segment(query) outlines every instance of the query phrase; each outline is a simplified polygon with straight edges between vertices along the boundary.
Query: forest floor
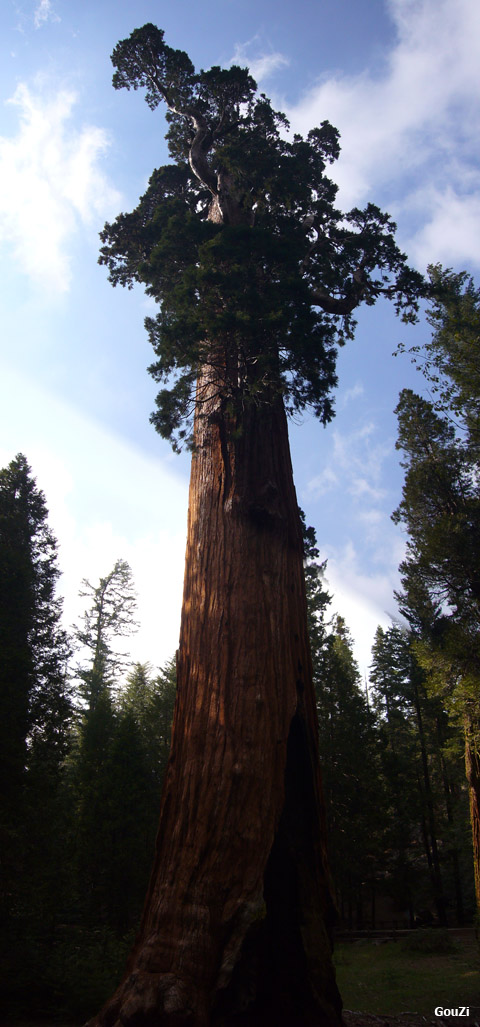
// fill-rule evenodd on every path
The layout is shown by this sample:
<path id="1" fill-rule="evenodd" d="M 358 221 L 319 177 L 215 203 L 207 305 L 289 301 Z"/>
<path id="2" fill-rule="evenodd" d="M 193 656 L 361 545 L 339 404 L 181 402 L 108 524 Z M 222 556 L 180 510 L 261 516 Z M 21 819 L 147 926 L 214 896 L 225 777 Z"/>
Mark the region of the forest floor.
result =
<path id="1" fill-rule="evenodd" d="M 344 1003 L 344 1018 L 346 1027 L 438 1027 L 445 1024 L 465 1025 L 469 1027 L 480 1027 L 480 956 L 473 930 L 454 937 L 448 932 L 416 932 L 413 938 L 379 943 L 364 941 L 337 945 L 335 952 L 337 980 Z M 468 1015 L 456 1016 L 451 1013 L 464 1007 L 468 1008 Z"/>
<path id="2" fill-rule="evenodd" d="M 344 1010 L 343 1015 L 346 1027 L 443 1027 L 447 1024 L 463 1024 L 469 1027 L 480 1027 L 480 1007 L 476 1009 L 470 1007 L 470 1017 L 451 1017 L 445 1018 L 419 1014 L 412 1012 L 406 1012 L 392 1016 L 388 1015 L 376 1015 Z"/>
<path id="3" fill-rule="evenodd" d="M 336 944 L 335 961 L 338 985 L 343 998 L 345 1027 L 444 1027 L 449 1024 L 464 1027 L 480 1027 L 480 956 L 473 930 L 460 937 L 446 937 L 439 932 L 420 933 L 411 941 L 399 939 L 377 943 L 366 940 Z M 44 1017 L 2 1018 L 0 1012 L 0 1027 L 77 1027 L 89 1017 L 77 1018 L 73 1015 Z M 450 1013 L 468 1006 L 468 1015 L 455 1016 Z M 440 951 L 432 951 L 432 939 Z"/>
<path id="4" fill-rule="evenodd" d="M 470 1017 L 450 1017 L 446 1018 L 424 1015 L 412 1012 L 401 1013 L 394 1015 L 380 1015 L 344 1010 L 343 1015 L 345 1027 L 444 1027 L 448 1024 L 461 1025 L 465 1027 L 480 1027 L 480 1006 L 476 1009 L 470 1008 Z M 55 1020 L 40 1020 L 4 1021 L 0 1016 L 0 1027 L 79 1027 L 78 1021 L 74 1024 L 70 1022 Z"/>

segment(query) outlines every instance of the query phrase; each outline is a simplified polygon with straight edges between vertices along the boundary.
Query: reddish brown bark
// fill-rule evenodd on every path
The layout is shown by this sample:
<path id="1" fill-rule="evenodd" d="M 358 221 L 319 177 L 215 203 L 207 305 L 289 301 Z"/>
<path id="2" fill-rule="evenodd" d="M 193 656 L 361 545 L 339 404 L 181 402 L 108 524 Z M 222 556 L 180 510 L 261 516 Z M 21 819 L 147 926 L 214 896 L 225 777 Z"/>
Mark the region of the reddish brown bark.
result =
<path id="1" fill-rule="evenodd" d="M 192 461 L 183 609 L 178 664 L 178 689 L 171 754 L 164 788 L 155 860 L 139 935 L 123 983 L 92 1026 L 260 1027 L 335 1027 L 341 1023 L 340 1003 L 331 962 L 332 903 L 326 864 L 324 813 L 318 762 L 316 717 L 307 632 L 301 532 L 291 467 L 286 419 L 281 398 L 245 409 L 238 432 L 212 391 L 196 427 L 197 448 Z"/>

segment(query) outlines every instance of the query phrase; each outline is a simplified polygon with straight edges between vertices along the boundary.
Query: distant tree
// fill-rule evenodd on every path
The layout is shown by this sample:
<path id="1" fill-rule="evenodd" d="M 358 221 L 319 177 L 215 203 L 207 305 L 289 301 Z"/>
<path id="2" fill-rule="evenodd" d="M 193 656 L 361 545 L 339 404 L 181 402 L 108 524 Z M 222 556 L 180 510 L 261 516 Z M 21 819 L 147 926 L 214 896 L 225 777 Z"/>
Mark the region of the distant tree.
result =
<path id="1" fill-rule="evenodd" d="M 376 881 L 378 869 L 381 814 L 383 798 L 378 753 L 378 737 L 374 717 L 369 708 L 353 652 L 352 638 L 342 617 L 336 614 L 328 628 L 325 640 L 314 667 L 319 725 L 319 745 L 327 809 L 328 843 L 339 911 L 345 926 L 362 928 L 374 920 L 375 910 Z"/>
<path id="2" fill-rule="evenodd" d="M 315 529 L 311 526 L 307 527 L 304 512 L 300 509 L 300 515 L 303 535 L 304 557 L 304 572 L 306 591 L 308 630 L 313 669 L 313 678 L 315 689 L 321 682 L 321 658 L 329 631 L 327 624 L 327 614 L 331 601 L 331 597 L 326 588 L 325 577 L 327 561 L 320 562 Z"/>
<path id="3" fill-rule="evenodd" d="M 136 210 L 105 226 L 101 256 L 114 285 L 142 282 L 160 310 L 146 322 L 156 356 L 151 372 L 161 386 L 152 422 L 174 445 L 193 444 L 187 555 L 172 748 L 163 795 L 156 859 L 140 933 L 124 982 L 97 1022 L 145 1023 L 155 1017 L 204 1026 L 242 1016 L 250 1023 L 340 1024 L 340 1005 L 331 963 L 332 904 L 325 858 L 324 815 L 319 781 L 316 714 L 307 631 L 301 527 L 292 477 L 286 415 L 311 408 L 324 424 L 332 417 L 336 345 L 353 334 L 353 311 L 362 302 L 372 304 L 381 296 L 391 297 L 404 317 L 414 317 L 422 282 L 395 245 L 393 222 L 374 205 L 342 214 L 335 206 L 336 187 L 325 174 L 326 164 L 338 156 L 338 133 L 326 122 L 303 138 L 288 138 L 286 118 L 274 111 L 246 69 L 216 67 L 196 73 L 187 54 L 166 45 L 162 31 L 148 24 L 117 45 L 113 54 L 115 88 L 145 88 L 149 107 L 166 104 L 171 165 L 156 170 Z"/>
<path id="4" fill-rule="evenodd" d="M 84 701 L 91 707 L 95 705 L 98 695 L 107 687 L 112 688 L 115 677 L 127 667 L 129 660 L 112 644 L 116 639 L 129 636 L 137 630 L 138 624 L 135 619 L 136 607 L 136 595 L 134 589 L 131 569 L 126 561 L 119 559 L 106 577 L 101 578 L 97 586 L 93 586 L 87 579 L 83 579 L 80 597 L 90 600 L 90 605 L 83 614 L 82 625 L 75 628 L 75 637 L 79 648 L 88 652 L 88 658 L 79 669 L 79 677 L 83 683 L 81 689 Z"/>
<path id="5" fill-rule="evenodd" d="M 66 684 L 66 662 L 70 652 L 67 637 L 60 623 L 62 603 L 55 593 L 59 572 L 57 564 L 57 544 L 47 524 L 48 513 L 43 493 L 37 487 L 25 457 L 20 454 L 0 474 L 0 644 L 2 655 L 0 666 L 1 728 L 0 762 L 2 770 L 2 795 L 8 806 L 17 803 L 25 778 L 29 749 L 47 744 L 62 759 L 65 749 L 65 727 L 72 712 Z"/>
<path id="6" fill-rule="evenodd" d="M 427 697 L 424 685 L 425 677 L 415 657 L 412 634 L 394 624 L 386 631 L 379 627 L 376 633 L 372 654 L 371 680 L 375 702 L 385 734 L 384 768 L 385 780 L 395 818 L 399 845 L 393 847 L 402 866 L 411 865 L 409 897 L 413 910 L 415 879 L 415 868 L 422 870 L 417 841 L 421 840 L 431 886 L 431 895 L 440 923 L 446 925 L 447 919 L 441 862 L 439 851 L 439 817 L 432 777 L 432 746 L 439 747 L 431 730 L 432 722 L 436 725 L 439 708 Z M 415 902 L 418 908 L 418 893 Z"/>
<path id="7" fill-rule="evenodd" d="M 435 331 L 424 352 L 416 350 L 414 360 L 422 367 L 434 394 L 429 402 L 409 390 L 402 391 L 397 409 L 399 430 L 397 446 L 403 451 L 405 474 L 402 501 L 392 517 L 406 528 L 409 536 L 406 558 L 402 564 L 402 592 L 399 598 L 404 612 L 423 640 L 417 655 L 430 672 L 429 679 L 434 682 L 433 665 L 436 661 L 443 690 L 451 695 L 451 701 L 464 722 L 467 777 L 469 781 L 477 904 L 480 909 L 480 683 L 478 672 L 478 642 L 480 623 L 480 569 L 478 540 L 480 536 L 480 432 L 480 293 L 465 274 L 457 275 L 434 268 L 430 272 L 433 296 L 430 318 Z"/>
<path id="8" fill-rule="evenodd" d="M 159 791 L 163 780 L 170 750 L 173 715 L 176 693 L 176 670 L 175 659 L 171 659 L 154 678 L 148 664 L 136 664 L 127 678 L 126 685 L 120 697 L 120 709 L 122 714 L 132 717 L 140 733 L 154 787 Z"/>
<path id="9" fill-rule="evenodd" d="M 118 890 L 115 886 L 113 868 L 116 864 L 116 843 L 118 808 L 113 812 L 113 806 L 118 806 L 118 766 L 114 755 L 118 732 L 118 717 L 114 701 L 114 693 L 120 672 L 125 669 L 129 659 L 117 651 L 117 639 L 130 635 L 138 627 L 135 620 L 136 602 L 130 566 L 124 560 L 117 560 L 112 571 L 95 586 L 85 579 L 80 594 L 90 602 L 75 633 L 77 644 L 85 655 L 84 661 L 77 669 L 80 686 L 79 724 L 72 771 L 76 801 L 76 847 L 80 903 L 90 924 L 99 920 L 105 923 L 117 922 L 114 905 L 118 900 Z M 134 747 L 137 741 L 131 737 L 129 744 Z"/>
<path id="10" fill-rule="evenodd" d="M 120 934 L 137 926 L 141 912 L 153 858 L 162 786 L 169 754 L 176 687 L 174 660 L 170 662 L 154 677 L 147 664 L 136 664 L 128 676 L 125 687 L 118 699 L 116 724 L 110 752 L 112 786 L 109 801 L 103 805 L 103 816 L 107 819 L 112 843 L 108 864 L 109 883 L 112 899 L 109 919 L 110 925 Z"/>
<path id="11" fill-rule="evenodd" d="M 63 769 L 69 746 L 72 710 L 67 674 L 67 661 L 70 654 L 69 640 L 61 624 L 62 603 L 56 592 L 59 575 L 56 540 L 48 527 L 46 502 L 22 453 L 0 472 L 0 893 L 2 968 L 7 990 L 24 987 L 27 980 L 34 989 L 36 977 L 34 964 L 49 942 L 66 887 L 62 837 L 66 822 Z"/>
<path id="12" fill-rule="evenodd" d="M 429 267 L 429 288 L 431 304 L 426 317 L 433 330 L 431 339 L 423 345 L 410 347 L 408 351 L 415 365 L 427 380 L 432 404 L 436 413 L 456 428 L 456 441 L 464 448 L 468 448 L 472 462 L 477 462 L 480 456 L 480 372 L 478 358 L 478 339 L 480 315 L 480 290 L 476 287 L 473 279 L 465 272 L 455 273 L 437 265 Z M 400 345 L 397 352 L 406 352 L 405 346 Z"/>

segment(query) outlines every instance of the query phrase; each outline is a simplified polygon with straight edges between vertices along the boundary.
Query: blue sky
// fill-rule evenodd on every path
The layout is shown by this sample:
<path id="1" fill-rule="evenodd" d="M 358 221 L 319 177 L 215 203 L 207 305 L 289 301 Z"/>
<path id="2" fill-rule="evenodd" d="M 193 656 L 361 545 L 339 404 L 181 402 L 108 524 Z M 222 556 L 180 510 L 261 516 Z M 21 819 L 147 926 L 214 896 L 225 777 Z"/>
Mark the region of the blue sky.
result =
<path id="1" fill-rule="evenodd" d="M 47 498 L 52 527 L 59 541 L 67 624 L 83 609 L 77 597 L 82 576 L 96 582 L 120 556 L 131 563 L 139 596 L 140 631 L 131 646 L 134 658 L 161 665 L 176 649 L 180 614 L 189 476 L 189 456 L 176 457 L 148 424 L 156 390 L 145 369 L 152 359 L 142 321 L 151 308 L 140 290 L 113 290 L 97 261 L 100 231 L 105 220 L 134 207 L 154 167 L 166 162 L 163 113 L 149 111 L 140 92 L 113 91 L 109 56 L 117 41 L 149 20 L 164 28 L 169 45 L 187 50 L 197 68 L 234 62 L 249 65 L 262 90 L 288 115 L 293 129 L 304 133 L 327 117 L 342 133 L 342 156 L 333 170 L 343 208 L 374 201 L 397 219 L 399 242 L 419 270 L 437 262 L 478 275 L 480 262 L 479 97 L 480 71 L 480 6 L 477 0 L 227 0 L 156 2 L 125 0 L 5 0 L 0 17 L 0 240 L 2 333 L 0 347 L 0 466 L 24 451 Z M 290 431 L 298 499 L 316 530 L 335 609 L 346 617 L 355 639 L 357 657 L 364 672 L 376 624 L 388 625 L 405 539 L 389 518 L 400 498 L 402 475 L 395 447 L 396 425 L 393 412 L 402 386 L 423 387 L 407 358 L 391 356 L 399 341 L 414 345 L 429 337 L 426 323 L 406 329 L 385 303 L 361 313 L 356 340 L 340 352 L 336 420 L 324 430 L 310 417 Z"/>

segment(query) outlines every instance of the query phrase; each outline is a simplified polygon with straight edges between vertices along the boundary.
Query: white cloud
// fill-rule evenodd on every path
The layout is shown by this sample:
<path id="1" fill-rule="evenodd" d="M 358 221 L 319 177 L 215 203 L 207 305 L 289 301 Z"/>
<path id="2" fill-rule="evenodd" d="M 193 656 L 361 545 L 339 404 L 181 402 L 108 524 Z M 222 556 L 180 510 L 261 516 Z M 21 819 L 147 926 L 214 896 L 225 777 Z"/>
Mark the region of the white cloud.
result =
<path id="1" fill-rule="evenodd" d="M 79 98 L 72 91 L 64 89 L 47 96 L 39 85 L 34 92 L 25 84 L 20 84 L 9 102 L 19 111 L 19 129 L 14 138 L 0 137 L 0 176 L 3 184 L 0 193 L 0 224 L 5 241 L 13 248 L 13 253 L 23 272 L 43 288 L 60 293 L 68 291 L 71 276 L 69 251 L 74 234 L 82 224 L 86 226 L 95 218 L 101 219 L 118 205 L 119 195 L 109 184 L 100 167 L 100 162 L 108 146 L 107 134 L 98 127 L 85 125 L 77 128 L 73 120 L 74 110 Z"/>
<path id="2" fill-rule="evenodd" d="M 40 2 L 36 8 L 34 14 L 34 25 L 37 30 L 48 21 L 58 22 L 61 20 L 54 10 L 51 0 L 40 0 Z"/>
<path id="3" fill-rule="evenodd" d="M 88 578 L 94 585 L 110 571 L 119 557 L 130 564 L 138 597 L 138 619 L 142 628 L 124 644 L 134 659 L 160 666 L 172 656 L 178 644 L 182 594 L 188 496 L 188 485 L 161 458 L 152 458 L 61 401 L 52 394 L 3 366 L 0 378 L 1 388 L 0 403 L 4 417 L 0 454 L 0 467 L 6 466 L 20 450 L 24 453 L 45 496 L 49 513 L 49 524 L 59 543 L 60 592 L 64 597 L 64 621 L 68 627 L 81 616 L 86 604 L 78 595 L 81 579 Z"/>
<path id="4" fill-rule="evenodd" d="M 480 190 L 471 195 L 458 195 L 452 187 L 448 186 L 442 191 L 432 188 L 429 193 L 421 189 L 412 199 L 412 204 L 428 212 L 428 220 L 409 242 L 408 249 L 418 266 L 425 266 L 429 263 L 438 262 L 445 264 L 451 262 L 457 265 L 466 262 L 480 264 Z"/>
<path id="5" fill-rule="evenodd" d="M 376 573 L 366 573 L 361 569 L 359 558 L 353 543 L 349 541 L 341 551 L 326 551 L 328 560 L 325 579 L 327 590 L 333 595 L 331 609 L 340 613 L 351 632 L 354 640 L 354 653 L 362 676 L 368 673 L 368 668 L 371 662 L 371 649 L 376 629 L 380 623 L 385 628 L 390 626 L 392 619 L 397 613 L 393 593 L 400 583 L 398 573 L 391 562 Z M 403 544 L 396 543 L 398 562 L 403 557 Z"/>
<path id="6" fill-rule="evenodd" d="M 308 482 L 306 488 L 307 494 L 311 495 L 317 498 L 331 491 L 338 486 L 339 480 L 337 475 L 331 466 L 327 465 L 320 474 L 316 476 Z"/>
<path id="7" fill-rule="evenodd" d="M 398 220 L 404 212 L 402 197 L 421 188 L 425 207 L 416 211 L 421 223 L 433 226 L 423 242 L 432 244 L 427 260 L 480 260 L 480 188 L 478 184 L 478 132 L 479 110 L 478 71 L 480 64 L 480 4 L 475 0 L 392 0 L 388 3 L 397 37 L 380 73 L 325 77 L 296 105 L 285 109 L 293 128 L 304 133 L 327 117 L 341 131 L 342 155 L 335 171 L 343 206 L 365 202 L 382 189 Z M 419 236 L 417 258 L 423 259 L 426 248 Z M 466 227 L 467 213 L 473 218 L 468 232 Z M 462 216 L 459 224 L 456 214 L 460 207 Z M 464 193 L 467 178 L 469 199 Z"/>
<path id="8" fill-rule="evenodd" d="M 271 76 L 276 70 L 289 65 L 289 59 L 279 52 L 261 50 L 260 39 L 258 35 L 245 43 L 241 44 L 236 44 L 233 58 L 230 60 L 229 65 L 238 65 L 242 67 L 247 66 L 251 74 L 256 81 L 260 82 Z"/>
<path id="9" fill-rule="evenodd" d="M 356 399 L 360 396 L 364 394 L 364 387 L 362 383 L 358 382 L 352 387 L 348 389 L 342 394 L 341 399 L 341 408 L 343 409 L 352 401 Z"/>
<path id="10" fill-rule="evenodd" d="M 332 465 L 339 471 L 343 472 L 346 490 L 356 498 L 365 496 L 371 501 L 381 501 L 385 496 L 385 491 L 381 486 L 383 467 L 386 460 L 392 453 L 392 444 L 391 440 L 377 441 L 377 430 L 374 423 L 370 422 L 355 428 L 350 432 L 341 434 L 337 429 L 333 434 L 333 444 Z"/>
<path id="11" fill-rule="evenodd" d="M 378 441 L 377 428 L 373 422 L 358 425 L 349 432 L 332 431 L 332 447 L 321 472 L 309 481 L 306 488 L 307 495 L 317 498 L 336 489 L 343 494 L 348 493 L 357 499 L 366 499 L 370 503 L 379 503 L 384 500 L 386 494 L 382 484 L 384 463 L 392 455 L 393 443 L 390 439 Z"/>

